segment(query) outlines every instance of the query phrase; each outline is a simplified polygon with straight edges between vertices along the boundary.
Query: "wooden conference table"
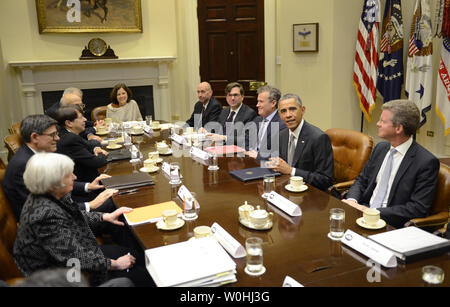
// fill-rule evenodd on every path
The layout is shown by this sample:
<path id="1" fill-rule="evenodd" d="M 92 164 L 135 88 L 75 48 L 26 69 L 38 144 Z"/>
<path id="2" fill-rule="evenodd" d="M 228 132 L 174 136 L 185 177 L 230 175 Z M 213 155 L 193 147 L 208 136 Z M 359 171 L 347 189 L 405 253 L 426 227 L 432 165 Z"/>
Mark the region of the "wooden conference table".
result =
<path id="1" fill-rule="evenodd" d="M 343 208 L 345 212 L 345 229 L 350 229 L 364 236 L 393 229 L 389 226 L 377 231 L 364 229 L 356 224 L 356 219 L 362 216 L 361 212 L 331 196 L 311 186 L 307 191 L 300 193 L 289 192 L 283 187 L 289 182 L 289 175 L 284 175 L 276 178 L 276 191 L 301 207 L 302 213 L 301 217 L 291 217 L 266 202 L 261 196 L 263 188 L 261 180 L 244 183 L 229 175 L 230 170 L 260 166 L 258 162 L 248 157 L 219 157 L 219 171 L 208 171 L 207 166 L 189 157 L 189 150 L 180 148 L 175 142 L 172 146 L 173 154 L 169 156 L 161 156 L 165 162 L 180 162 L 184 185 L 196 195 L 201 207 L 198 220 L 188 222 L 180 229 L 172 231 L 157 230 L 156 224 L 149 223 L 133 227 L 133 231 L 145 250 L 187 240 L 194 236 L 193 229 L 197 226 L 204 225 L 211 226 L 215 221 L 244 246 L 246 238 L 254 236 L 262 238 L 264 265 L 267 270 L 261 277 L 248 276 L 244 271 L 246 258 L 234 259 L 237 265 L 237 282 L 227 286 L 244 287 L 280 287 L 287 274 L 305 286 L 424 286 L 421 276 L 421 267 L 432 264 L 443 268 L 447 276 L 442 286 L 450 286 L 450 255 L 446 254 L 408 264 L 399 264 L 396 268 L 390 269 L 382 267 L 378 272 L 372 267 L 373 263 L 365 256 L 338 242 L 330 240 L 327 236 L 329 229 L 329 210 L 334 207 Z M 177 198 L 177 187 L 171 187 L 166 176 L 160 170 L 152 175 L 155 185 L 142 188 L 135 194 L 113 196 L 117 207 L 126 206 L 132 208 L 174 200 L 181 206 L 181 201 Z M 238 207 L 245 202 L 274 212 L 273 228 L 269 230 L 260 231 L 247 228 L 238 222 Z M 109 163 L 104 172 L 111 175 L 119 175 L 138 171 L 142 165 L 133 165 L 127 160 Z M 146 158 L 148 152 L 156 150 L 155 142 L 168 138 L 169 130 L 156 131 L 152 137 L 145 135 L 140 148 Z M 378 277 L 381 282 L 368 282 Z M 189 261 L 180 255 L 180 260 Z"/>

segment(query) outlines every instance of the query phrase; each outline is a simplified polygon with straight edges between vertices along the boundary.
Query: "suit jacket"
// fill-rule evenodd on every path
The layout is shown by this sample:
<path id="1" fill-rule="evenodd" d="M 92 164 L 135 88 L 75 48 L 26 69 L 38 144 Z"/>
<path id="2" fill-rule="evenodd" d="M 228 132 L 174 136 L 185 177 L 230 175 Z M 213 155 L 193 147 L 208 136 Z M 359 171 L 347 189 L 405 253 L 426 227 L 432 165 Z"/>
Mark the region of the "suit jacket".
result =
<path id="1" fill-rule="evenodd" d="M 71 202 L 70 197 L 66 196 L 59 200 L 49 195 L 36 195 L 30 194 L 24 206 L 13 250 L 14 258 L 19 268 L 26 276 L 36 271 L 53 267 L 66 267 L 69 259 L 78 258 L 81 271 L 89 273 L 92 283 L 97 284 L 104 280 L 111 265 L 111 260 L 105 257 L 93 234 L 102 224 L 102 213 L 81 211 Z"/>
<path id="2" fill-rule="evenodd" d="M 222 105 L 215 97 L 211 97 L 209 101 L 208 105 L 202 117 L 201 126 L 200 126 L 198 122 L 195 122 L 195 114 L 200 118 L 203 108 L 203 104 L 199 101 L 195 104 L 193 112 L 189 120 L 185 121 L 190 127 L 194 127 L 196 131 L 200 127 L 204 127 L 208 122 L 212 122 L 217 121 L 218 118 L 222 109 Z"/>
<path id="3" fill-rule="evenodd" d="M 413 218 L 424 217 L 428 215 L 433 201 L 438 178 L 439 166 L 439 160 L 419 144 L 414 141 L 406 153 L 399 167 L 391 188 L 386 208 L 380 208 L 381 218 L 394 227 L 403 227 L 404 223 Z M 386 142 L 380 142 L 374 149 L 362 172 L 357 178 L 347 194 L 346 198 L 352 198 L 358 201 L 358 203 L 369 206 L 369 203 L 376 185 L 376 178 L 385 157 L 390 148 L 390 143 Z"/>
<path id="4" fill-rule="evenodd" d="M 231 111 L 231 106 L 221 110 L 218 120 L 219 125 L 222 126 L 222 134 L 227 135 L 227 145 L 236 145 L 245 148 L 249 141 L 249 131 L 244 128 L 245 125 L 252 122 L 252 121 L 257 115 L 253 109 L 243 103 L 239 111 L 235 116 L 233 124 L 229 125 L 229 128 L 226 127 L 226 122 L 229 115 Z M 241 123 L 237 125 L 237 123 Z"/>
<path id="5" fill-rule="evenodd" d="M 93 152 L 94 148 L 102 146 L 99 142 L 87 141 L 80 136 L 70 132 L 64 128 L 59 128 L 59 134 L 60 140 L 57 144 L 57 152 L 69 156 L 75 162 L 74 173 L 80 181 L 92 182 L 99 174 L 97 169 L 106 165 L 107 163 L 106 155 L 100 154 L 97 157 Z"/>
<path id="6" fill-rule="evenodd" d="M 30 192 L 26 187 L 24 183 L 23 176 L 28 161 L 35 153 L 25 144 L 23 144 L 9 162 L 5 173 L 2 186 L 5 194 L 9 202 L 16 217 L 16 220 L 19 221 L 21 212 L 24 204 Z M 87 194 L 84 189 L 86 182 L 74 181 L 73 193 L 77 195 L 85 195 Z M 80 202 L 79 207 L 81 209 L 85 209 L 85 205 Z"/>
<path id="7" fill-rule="evenodd" d="M 299 135 L 292 164 L 296 171 L 295 175 L 303 177 L 304 181 L 324 191 L 333 184 L 334 172 L 334 166 L 332 146 L 328 135 L 323 132 L 318 128 L 310 124 L 305 121 Z M 288 161 L 289 129 L 284 129 L 280 134 L 280 156 L 284 161 Z"/>
<path id="8" fill-rule="evenodd" d="M 281 120 L 278 111 L 267 125 L 266 133 L 262 137 L 261 144 L 259 144 L 260 140 L 258 139 L 260 124 L 263 120 L 262 116 L 258 116 L 254 119 L 257 129 L 257 133 L 255 137 L 255 141 L 258 142 L 252 146 L 251 144 L 247 149 L 251 149 L 250 147 L 257 148 L 258 144 L 259 146 L 257 160 L 264 160 L 268 159 L 272 156 L 279 156 L 279 152 L 276 151 L 279 149 L 279 133 L 286 128 L 285 123 Z M 277 134 L 272 136 L 272 132 L 274 132 Z M 272 140 L 276 142 L 275 144 L 272 144 Z M 271 130 L 274 129 L 274 131 Z"/>

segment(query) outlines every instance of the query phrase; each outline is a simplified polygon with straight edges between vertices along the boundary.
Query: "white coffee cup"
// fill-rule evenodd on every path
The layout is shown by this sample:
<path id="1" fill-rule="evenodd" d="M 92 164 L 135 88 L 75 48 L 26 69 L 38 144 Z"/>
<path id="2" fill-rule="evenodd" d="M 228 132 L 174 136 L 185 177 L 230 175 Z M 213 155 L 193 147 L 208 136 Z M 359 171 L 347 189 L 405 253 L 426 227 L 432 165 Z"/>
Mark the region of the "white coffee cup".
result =
<path id="1" fill-rule="evenodd" d="M 300 189 L 304 183 L 303 181 L 303 177 L 297 176 L 291 176 L 290 179 L 290 185 L 295 189 Z"/>
<path id="2" fill-rule="evenodd" d="M 365 224 L 369 225 L 370 226 L 376 226 L 380 218 L 380 211 L 376 209 L 370 208 L 368 208 L 363 211 L 363 217 Z"/>
<path id="3" fill-rule="evenodd" d="M 266 210 L 260 209 L 256 209 L 249 213 L 250 218 L 250 222 L 256 227 L 262 227 L 267 224 L 268 221 L 271 216 Z"/>
<path id="4" fill-rule="evenodd" d="M 154 152 L 149 152 L 148 154 L 148 158 L 151 160 L 157 161 L 159 158 L 159 152 L 157 151 L 152 151 Z"/>
<path id="5" fill-rule="evenodd" d="M 151 125 L 152 129 L 156 129 L 160 128 L 160 122 L 158 121 L 152 121 L 152 127 Z"/>
<path id="6" fill-rule="evenodd" d="M 201 238 L 209 236 L 211 233 L 211 228 L 207 226 L 198 226 L 193 229 L 195 238 Z"/>
<path id="7" fill-rule="evenodd" d="M 140 125 L 136 125 L 132 127 L 132 133 L 135 134 L 141 134 L 143 133 L 143 129 Z"/>
<path id="8" fill-rule="evenodd" d="M 113 148 L 115 148 L 117 145 L 117 140 L 115 139 L 111 139 L 113 140 L 109 140 L 108 143 L 108 147 Z"/>
<path id="9" fill-rule="evenodd" d="M 194 128 L 192 127 L 186 127 L 186 132 L 184 133 L 188 134 L 192 134 L 194 132 Z"/>
<path id="10" fill-rule="evenodd" d="M 168 152 L 169 148 L 167 144 L 163 142 L 159 143 L 157 143 L 157 151 L 162 154 L 166 154 Z"/>
<path id="11" fill-rule="evenodd" d="M 106 126 L 98 126 L 97 125 L 96 130 L 98 133 L 103 133 L 107 131 L 106 128 Z"/>
<path id="12" fill-rule="evenodd" d="M 174 209 L 167 209 L 169 210 L 164 210 L 162 213 L 164 222 L 166 225 L 167 226 L 172 226 L 176 224 L 178 218 L 177 215 L 178 215 L 176 210 Z"/>
<path id="13" fill-rule="evenodd" d="M 155 166 L 156 160 L 155 160 L 148 159 L 144 161 L 144 168 L 149 169 L 153 169 L 156 165 Z"/>

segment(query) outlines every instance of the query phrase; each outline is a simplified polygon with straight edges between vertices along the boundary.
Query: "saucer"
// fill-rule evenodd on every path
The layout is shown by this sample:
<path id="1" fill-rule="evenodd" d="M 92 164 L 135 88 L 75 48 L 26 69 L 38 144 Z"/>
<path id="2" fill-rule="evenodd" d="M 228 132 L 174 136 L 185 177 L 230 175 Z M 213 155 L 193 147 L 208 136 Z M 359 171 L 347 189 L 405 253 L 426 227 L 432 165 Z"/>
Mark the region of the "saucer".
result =
<path id="1" fill-rule="evenodd" d="M 137 133 L 131 132 L 131 135 L 136 136 L 143 135 L 144 133 L 144 131 L 143 131 L 139 133 Z"/>
<path id="2" fill-rule="evenodd" d="M 261 227 L 257 227 L 253 224 L 247 219 L 243 219 L 239 218 L 239 222 L 246 227 L 256 230 L 266 230 L 271 229 L 273 225 L 273 221 L 271 220 L 268 221 L 265 225 Z"/>
<path id="3" fill-rule="evenodd" d="M 163 159 L 161 158 L 159 158 L 155 160 L 155 163 L 159 163 L 163 162 Z M 149 162 L 151 159 L 148 159 L 143 162 L 146 162 L 148 160 Z"/>
<path id="4" fill-rule="evenodd" d="M 167 226 L 164 222 L 163 220 L 158 221 L 156 224 L 157 229 L 166 230 L 175 230 L 181 228 L 185 223 L 185 221 L 179 218 L 177 218 L 177 220 L 175 224 L 171 226 Z"/>
<path id="5" fill-rule="evenodd" d="M 302 192 L 308 190 L 308 186 L 307 185 L 303 185 L 299 188 L 301 189 L 295 189 L 291 184 L 287 184 L 285 187 L 285 189 L 291 192 Z"/>
<path id="6" fill-rule="evenodd" d="M 109 145 L 105 148 L 113 150 L 116 149 L 122 148 L 123 146 L 119 144 L 115 144 L 117 145 L 111 147 L 111 145 L 110 147 Z"/>
<path id="7" fill-rule="evenodd" d="M 105 135 L 109 134 L 109 130 L 101 132 L 97 131 L 96 134 L 99 135 Z"/>
<path id="8" fill-rule="evenodd" d="M 363 217 L 361 217 L 356 220 L 356 222 L 357 224 L 362 227 L 368 229 L 380 229 L 386 226 L 386 222 L 380 218 L 376 225 L 370 225 L 366 224 Z"/>
<path id="9" fill-rule="evenodd" d="M 262 275 L 266 272 L 266 268 L 263 266 L 260 272 L 256 273 L 255 273 L 248 271 L 247 267 L 245 267 L 244 272 L 249 275 L 252 276 L 258 276 Z"/>
<path id="10" fill-rule="evenodd" d="M 163 153 L 159 152 L 159 154 L 164 156 L 169 155 L 171 155 L 173 153 L 172 149 L 170 149 L 165 153 Z"/>
<path id="11" fill-rule="evenodd" d="M 140 167 L 140 171 L 142 172 L 151 173 L 155 172 L 159 170 L 159 167 L 149 168 L 142 167 L 141 169 Z"/>
<path id="12" fill-rule="evenodd" d="M 161 126 L 157 127 L 150 126 L 152 130 L 156 131 L 161 130 Z"/>

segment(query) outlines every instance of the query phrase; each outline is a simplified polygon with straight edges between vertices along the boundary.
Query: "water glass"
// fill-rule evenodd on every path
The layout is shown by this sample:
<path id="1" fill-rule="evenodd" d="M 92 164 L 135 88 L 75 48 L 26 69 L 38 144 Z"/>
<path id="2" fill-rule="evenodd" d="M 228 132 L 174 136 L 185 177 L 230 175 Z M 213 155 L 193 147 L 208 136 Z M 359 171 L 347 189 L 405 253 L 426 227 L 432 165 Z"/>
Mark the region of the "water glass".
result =
<path id="1" fill-rule="evenodd" d="M 436 266 L 431 265 L 427 265 L 422 268 L 422 278 L 426 283 L 434 285 L 441 284 L 444 280 L 444 275 L 445 277 L 444 271 L 440 268 Z"/>
<path id="2" fill-rule="evenodd" d="M 183 215 L 183 219 L 186 220 L 194 220 L 198 218 L 199 205 L 196 199 L 196 193 L 192 192 L 191 193 L 191 197 L 187 198 L 189 199 L 184 200 Z"/>
<path id="3" fill-rule="evenodd" d="M 343 237 L 344 233 L 345 213 L 344 209 L 338 208 L 332 208 L 330 211 L 330 231 L 329 235 L 331 239 L 338 240 L 339 240 Z"/>
<path id="4" fill-rule="evenodd" d="M 170 179 L 169 184 L 174 185 L 176 185 L 181 184 L 180 173 L 180 164 L 175 162 L 170 164 Z"/>
<path id="5" fill-rule="evenodd" d="M 219 169 L 218 165 L 218 161 L 217 156 L 216 154 L 210 154 L 209 157 L 209 163 L 208 170 L 215 171 Z"/>
<path id="6" fill-rule="evenodd" d="M 255 237 L 249 237 L 245 242 L 247 258 L 246 259 L 246 263 L 245 272 L 250 275 L 260 275 L 264 273 L 265 269 L 263 265 L 263 251 L 262 246 L 263 242 L 261 238 Z"/>
<path id="7" fill-rule="evenodd" d="M 262 197 L 266 199 L 267 199 L 270 193 L 271 192 L 275 190 L 275 176 L 270 174 L 266 175 L 264 175 L 263 180 L 263 192 Z"/>
<path id="8" fill-rule="evenodd" d="M 151 127 L 152 123 L 152 115 L 148 115 L 144 118 L 146 119 L 146 124 Z"/>

